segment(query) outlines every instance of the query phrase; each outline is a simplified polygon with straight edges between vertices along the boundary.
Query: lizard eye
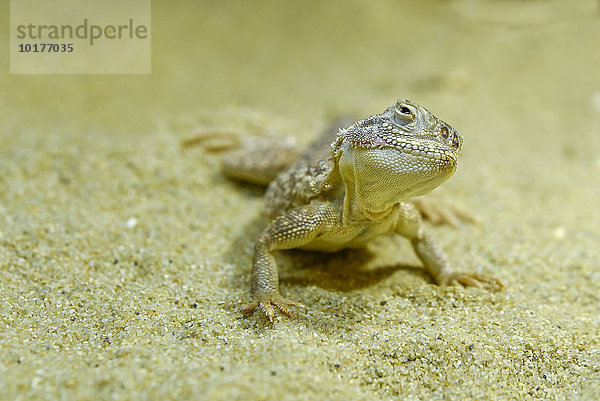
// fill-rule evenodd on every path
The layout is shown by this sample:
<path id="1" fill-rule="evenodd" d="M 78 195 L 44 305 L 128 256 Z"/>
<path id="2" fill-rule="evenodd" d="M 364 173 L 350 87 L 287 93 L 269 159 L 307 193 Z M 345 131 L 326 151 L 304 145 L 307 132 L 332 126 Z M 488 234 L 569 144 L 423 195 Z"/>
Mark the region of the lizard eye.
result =
<path id="1" fill-rule="evenodd" d="M 399 105 L 394 108 L 395 114 L 395 122 L 400 125 L 407 125 L 414 121 L 415 115 L 413 111 L 408 107 L 404 105 Z"/>
<path id="2" fill-rule="evenodd" d="M 461 141 L 459 136 L 457 135 L 453 135 L 452 140 L 452 145 L 455 149 L 459 149 L 461 146 Z"/>
<path id="3" fill-rule="evenodd" d="M 446 126 L 442 126 L 440 130 L 442 137 L 444 140 L 448 139 L 449 133 L 448 128 Z"/>

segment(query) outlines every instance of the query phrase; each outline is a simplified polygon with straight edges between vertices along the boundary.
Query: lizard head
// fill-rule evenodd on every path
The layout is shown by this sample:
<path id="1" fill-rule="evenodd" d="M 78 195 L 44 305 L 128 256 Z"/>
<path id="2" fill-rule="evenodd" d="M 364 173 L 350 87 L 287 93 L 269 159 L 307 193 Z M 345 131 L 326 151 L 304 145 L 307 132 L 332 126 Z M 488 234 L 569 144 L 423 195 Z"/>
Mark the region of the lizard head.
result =
<path id="1" fill-rule="evenodd" d="M 374 211 L 381 211 L 398 202 L 427 193 L 448 179 L 456 171 L 458 157 L 462 146 L 462 138 L 457 131 L 436 117 L 423 107 L 413 102 L 401 99 L 380 114 L 368 117 L 340 131 L 336 140 L 332 145 L 332 155 L 348 191 L 353 191 L 356 198 L 365 210 Z"/>

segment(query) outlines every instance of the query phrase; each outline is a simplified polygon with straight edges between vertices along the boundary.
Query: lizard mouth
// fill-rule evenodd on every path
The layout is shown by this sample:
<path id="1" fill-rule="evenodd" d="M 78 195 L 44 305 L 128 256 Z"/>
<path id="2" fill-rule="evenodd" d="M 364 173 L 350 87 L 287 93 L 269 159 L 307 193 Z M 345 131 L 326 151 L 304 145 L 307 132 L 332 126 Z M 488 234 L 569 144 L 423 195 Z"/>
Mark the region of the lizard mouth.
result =
<path id="1" fill-rule="evenodd" d="M 446 148 L 435 141 L 419 139 L 413 141 L 404 139 L 402 140 L 392 137 L 385 137 L 380 139 L 386 144 L 383 147 L 395 149 L 405 154 L 428 159 L 450 162 L 457 162 L 457 153 Z"/>
<path id="2" fill-rule="evenodd" d="M 357 138 L 353 136 L 345 136 L 345 140 L 355 149 L 390 149 L 398 151 L 406 155 L 411 155 L 420 158 L 422 158 L 455 164 L 457 161 L 457 153 L 448 147 L 430 139 L 416 138 L 412 140 L 405 138 L 399 138 L 398 136 L 378 135 L 372 135 L 366 138 Z"/>

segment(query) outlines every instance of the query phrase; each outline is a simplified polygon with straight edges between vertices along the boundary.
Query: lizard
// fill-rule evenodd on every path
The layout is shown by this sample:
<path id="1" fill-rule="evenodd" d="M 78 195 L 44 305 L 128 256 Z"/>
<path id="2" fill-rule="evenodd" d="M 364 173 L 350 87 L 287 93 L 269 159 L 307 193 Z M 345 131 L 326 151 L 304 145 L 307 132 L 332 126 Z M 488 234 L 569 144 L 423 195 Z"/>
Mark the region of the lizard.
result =
<path id="1" fill-rule="evenodd" d="M 407 238 L 411 243 L 416 254 L 436 283 L 442 286 L 451 285 L 474 286 L 492 285 L 503 287 L 501 281 L 489 275 L 456 271 L 441 248 L 425 226 L 419 208 L 423 208 L 415 198 L 430 192 L 451 177 L 456 169 L 463 142 L 462 136 L 453 128 L 413 101 L 399 99 L 382 113 L 367 117 L 339 130 L 328 130 L 302 153 L 290 143 L 244 144 L 238 152 L 225 158 L 223 165 L 226 174 L 232 178 L 268 186 L 264 194 L 265 211 L 271 221 L 255 241 L 251 279 L 252 301 L 242 309 L 247 315 L 259 308 L 272 323 L 276 308 L 293 319 L 292 307 L 305 308 L 301 303 L 280 295 L 278 273 L 274 252 L 278 250 L 299 249 L 333 252 L 346 248 L 361 248 L 377 236 L 395 234 Z"/>

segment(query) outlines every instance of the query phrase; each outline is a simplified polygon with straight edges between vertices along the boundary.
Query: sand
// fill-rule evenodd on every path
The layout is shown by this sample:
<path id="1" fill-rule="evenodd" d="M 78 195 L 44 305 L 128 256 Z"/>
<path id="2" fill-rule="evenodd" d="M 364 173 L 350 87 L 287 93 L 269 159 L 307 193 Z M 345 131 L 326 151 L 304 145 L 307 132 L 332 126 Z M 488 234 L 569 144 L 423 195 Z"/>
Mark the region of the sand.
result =
<path id="1" fill-rule="evenodd" d="M 0 84 L 0 400 L 186 399 L 192 400 L 587 399 L 600 399 L 600 51 L 600 7 L 597 1 L 285 2 L 152 2 L 152 75 L 9 75 L 5 57 Z M 348 251 L 326 257 L 297 251 L 278 254 L 283 294 L 309 306 L 293 320 L 280 316 L 270 325 L 260 313 L 245 318 L 239 310 L 248 299 L 252 242 L 262 227 L 260 189 L 226 180 L 219 169 L 220 154 L 207 153 L 199 146 L 182 150 L 181 141 L 201 131 L 232 131 L 244 135 L 282 135 L 307 143 L 340 111 L 362 116 L 379 113 L 399 97 L 414 99 L 457 128 L 464 135 L 464 154 L 457 174 L 443 187 L 449 201 L 476 214 L 482 224 L 430 228 L 459 268 L 494 275 L 506 283 L 505 291 L 436 287 L 404 239 L 383 237 L 362 251 Z M 3 54 L 8 54 L 8 37 L 0 45 Z M 8 1 L 0 6 L 8 16 Z"/>

